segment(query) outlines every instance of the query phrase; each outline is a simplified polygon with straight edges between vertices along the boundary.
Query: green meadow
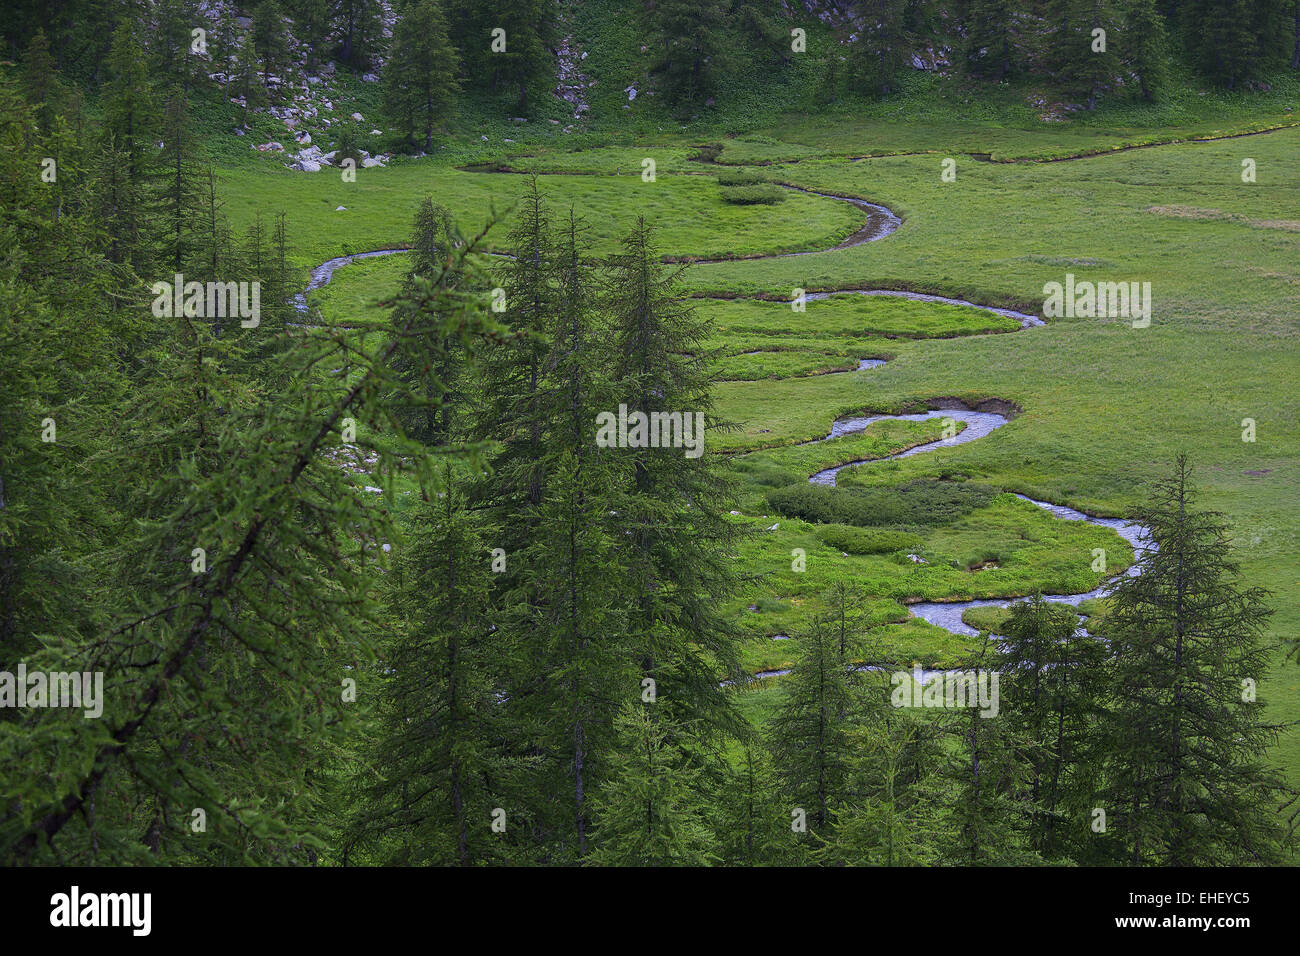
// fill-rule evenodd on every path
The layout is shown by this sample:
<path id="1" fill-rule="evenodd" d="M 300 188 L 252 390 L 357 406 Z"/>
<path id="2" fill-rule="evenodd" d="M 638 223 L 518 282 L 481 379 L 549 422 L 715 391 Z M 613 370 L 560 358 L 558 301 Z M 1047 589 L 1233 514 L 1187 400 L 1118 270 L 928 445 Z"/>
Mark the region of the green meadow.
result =
<path id="1" fill-rule="evenodd" d="M 1273 592 L 1272 636 L 1283 642 L 1300 640 L 1300 425 L 1296 411 L 1300 294 L 1300 130 L 1275 96 L 1251 113 L 1172 106 L 1156 116 L 1112 117 L 1111 125 L 960 116 L 959 104 L 944 104 L 931 122 L 898 122 L 887 115 L 789 120 L 743 135 L 666 132 L 642 137 L 659 145 L 566 149 L 551 141 L 485 148 L 471 172 L 464 157 L 402 161 L 343 184 L 335 173 L 291 174 L 272 159 L 242 160 L 222 178 L 227 211 L 241 228 L 269 210 L 286 209 L 305 286 L 307 267 L 337 255 L 403 244 L 416 200 L 426 194 L 450 208 L 468 235 L 492 222 L 484 248 L 504 252 L 510 209 L 525 184 L 520 172 L 535 173 L 554 216 L 581 215 L 598 254 L 609 253 L 639 214 L 654 223 L 664 257 L 729 260 L 687 266 L 681 281 L 714 326 L 718 415 L 739 427 L 709 435 L 709 451 L 726 454 L 736 476 L 736 520 L 748 529 L 735 557 L 749 581 L 730 609 L 746 636 L 745 665 L 755 672 L 788 667 L 799 628 L 819 609 L 822 592 L 840 580 L 860 587 L 880 660 L 937 665 L 959 661 L 971 642 L 907 616 L 907 602 L 1089 591 L 1106 577 L 1090 570 L 1093 548 L 1106 548 L 1110 574 L 1128 565 L 1132 553 L 1110 529 L 1055 519 L 1009 491 L 1107 516 L 1125 515 L 1182 450 L 1193 456 L 1201 504 L 1227 514 L 1245 579 Z M 878 423 L 864 433 L 820 443 L 841 415 L 923 410 L 935 399 L 1006 403 L 1011 421 L 979 440 L 891 461 L 871 461 L 840 474 L 838 496 L 859 495 L 853 520 L 806 520 L 794 511 L 813 507 L 798 489 L 814 471 L 851 461 L 880 458 L 938 437 L 939 421 Z M 1055 318 L 1037 329 L 970 307 L 843 294 L 791 306 L 798 291 L 911 290 L 1040 314 L 1045 285 L 1076 280 L 1151 282 L 1151 325 L 1139 329 L 1123 318 Z M 722 164 L 760 167 L 766 180 L 888 205 L 903 221 L 895 234 L 855 247 L 776 258 L 744 258 L 831 249 L 861 226 L 866 214 L 848 203 L 790 191 L 779 204 L 729 204 L 716 178 Z M 331 321 L 365 321 L 404 273 L 403 255 L 346 265 L 312 300 Z M 869 492 L 916 488 L 939 495 L 958 484 L 987 489 L 978 502 L 935 508 L 923 524 L 873 511 Z M 1300 668 L 1280 657 L 1259 691 L 1276 721 L 1300 720 Z M 744 692 L 743 710 L 759 722 L 772 712 L 780 680 Z M 1300 736 L 1288 734 L 1274 756 L 1300 784 Z M 968 610 L 967 624 L 996 629 L 1004 611 Z M 881 368 L 853 371 L 861 358 L 888 359 Z M 955 159 L 956 181 L 941 180 L 942 160 Z M 1278 127 L 1275 131 L 1205 142 L 1193 140 Z M 1257 182 L 1242 182 L 1245 159 L 1255 160 Z M 1103 602 L 1085 602 L 1084 614 L 1104 615 Z M 793 571 L 792 554 L 801 548 L 807 567 Z M 1242 441 L 1246 418 L 1255 423 L 1254 441 Z"/>

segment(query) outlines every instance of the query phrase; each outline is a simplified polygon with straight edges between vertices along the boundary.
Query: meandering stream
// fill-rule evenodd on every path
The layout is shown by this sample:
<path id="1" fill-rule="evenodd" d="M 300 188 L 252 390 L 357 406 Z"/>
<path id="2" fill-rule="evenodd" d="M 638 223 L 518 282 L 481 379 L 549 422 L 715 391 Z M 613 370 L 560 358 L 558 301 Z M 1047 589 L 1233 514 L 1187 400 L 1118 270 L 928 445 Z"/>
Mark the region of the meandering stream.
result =
<path id="1" fill-rule="evenodd" d="M 915 414 L 849 416 L 832 422 L 831 433 L 816 442 L 862 431 L 875 422 L 886 420 L 917 421 L 948 417 L 967 426 L 953 436 L 918 445 L 886 458 L 858 460 L 819 471 L 808 479 L 811 483 L 835 485 L 837 474 L 845 468 L 877 461 L 886 461 L 977 441 L 1009 421 L 1002 413 L 964 408 L 935 409 Z M 817 254 L 853 247 L 884 238 L 897 230 L 903 221 L 886 207 L 860 199 L 819 192 L 781 183 L 784 188 L 854 205 L 868 213 L 867 222 L 846 239 L 825 249 L 783 254 L 748 256 L 743 259 L 774 259 Z M 909 614 L 959 635 L 975 636 L 978 632 L 961 620 L 966 609 L 991 606 L 1006 607 L 1018 598 L 940 602 L 922 602 L 909 605 Z M 1033 315 L 941 296 L 897 290 L 873 289 L 842 289 L 807 294 L 810 301 L 841 294 L 895 297 L 975 308 L 1019 321 L 1022 329 L 1045 325 L 1042 319 Z M 1018 495 L 1064 520 L 1078 520 L 1113 529 L 1134 548 L 1135 554 L 1143 548 L 1148 533 L 1142 526 L 1119 519 L 1095 517 L 1065 506 Z M 338 269 L 357 260 L 408 252 L 404 249 L 389 248 L 351 254 L 330 259 L 313 268 L 307 289 L 295 296 L 295 305 L 300 312 L 307 313 L 306 295 L 328 284 Z M 1076 594 L 1044 595 L 1047 600 L 1077 606 L 1084 600 L 1101 595 L 1107 586 Z M 886 364 L 880 359 L 861 359 L 857 372 Z M 698 263 L 735 262 L 735 258 L 693 260 Z M 787 671 L 760 672 L 757 676 L 779 676 Z M 1134 575 L 1140 570 L 1135 562 L 1125 574 Z M 940 671 L 927 671 L 925 679 Z"/>

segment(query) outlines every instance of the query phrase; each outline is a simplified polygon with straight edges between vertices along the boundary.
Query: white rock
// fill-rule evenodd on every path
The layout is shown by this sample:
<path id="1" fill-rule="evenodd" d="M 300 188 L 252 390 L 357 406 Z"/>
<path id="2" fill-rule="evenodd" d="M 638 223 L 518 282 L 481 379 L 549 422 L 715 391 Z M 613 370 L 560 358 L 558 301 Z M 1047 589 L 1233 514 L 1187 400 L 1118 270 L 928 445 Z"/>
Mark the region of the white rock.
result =
<path id="1" fill-rule="evenodd" d="M 354 112 L 351 116 L 351 119 L 356 122 L 364 122 L 364 116 L 358 112 Z"/>
<path id="2" fill-rule="evenodd" d="M 336 211 L 346 211 L 346 207 L 340 205 L 340 206 L 336 207 Z"/>

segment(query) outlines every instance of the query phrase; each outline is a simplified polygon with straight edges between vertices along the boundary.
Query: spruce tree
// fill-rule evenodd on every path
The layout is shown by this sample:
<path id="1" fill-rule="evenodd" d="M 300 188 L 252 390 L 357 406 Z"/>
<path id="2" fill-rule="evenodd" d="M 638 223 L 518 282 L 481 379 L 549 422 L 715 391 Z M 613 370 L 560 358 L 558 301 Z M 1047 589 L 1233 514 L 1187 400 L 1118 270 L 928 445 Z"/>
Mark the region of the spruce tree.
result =
<path id="1" fill-rule="evenodd" d="M 176 273 L 182 273 L 200 245 L 196 233 L 202 215 L 203 189 L 201 174 L 194 161 L 195 146 L 190 127 L 187 101 L 179 88 L 166 97 L 162 130 L 163 154 L 160 163 L 160 186 L 159 203 L 162 222 L 165 227 L 161 234 L 161 260 Z"/>
<path id="2" fill-rule="evenodd" d="M 1129 0 L 1123 11 L 1123 34 L 1118 40 L 1121 46 L 1117 53 L 1126 67 L 1137 76 L 1141 95 L 1144 100 L 1153 100 L 1167 81 L 1169 56 L 1164 19 L 1156 8 L 1154 0 Z"/>
<path id="3" fill-rule="evenodd" d="M 515 256 L 507 262 L 501 287 L 505 306 L 503 317 L 512 333 L 485 353 L 481 401 L 473 434 L 476 439 L 500 441 L 502 450 L 493 459 L 493 472 L 475 493 L 475 500 L 493 511 L 501 539 L 490 543 L 510 552 L 532 538 L 537 529 L 524 525 L 517 516 L 522 505 L 536 505 L 541 501 L 543 473 L 540 461 L 544 423 L 540 407 L 540 391 L 545 362 L 550 350 L 548 333 L 553 320 L 555 295 L 552 280 L 552 242 L 549 217 L 534 177 L 522 200 L 519 216 L 507 239 Z"/>
<path id="4" fill-rule="evenodd" d="M 359 69 L 368 68 L 382 51 L 383 41 L 383 8 L 378 0 L 336 0 L 333 11 L 334 32 L 337 41 L 336 54 L 340 61 Z"/>
<path id="5" fill-rule="evenodd" d="M 55 110 L 58 79 L 55 63 L 50 53 L 48 40 L 44 31 L 37 29 L 29 42 L 23 59 L 24 77 L 28 103 L 33 107 L 37 121 L 43 131 L 48 131 Z"/>
<path id="6" fill-rule="evenodd" d="M 247 126 L 249 110 L 264 106 L 267 101 L 265 89 L 258 76 L 259 69 L 253 31 L 246 31 L 239 40 L 232 72 L 229 91 L 242 100 L 241 119 L 243 125 Z"/>
<path id="7" fill-rule="evenodd" d="M 409 408 L 400 416 L 406 434 L 434 446 L 445 443 L 453 432 L 453 418 L 463 397 L 456 392 L 464 359 L 452 341 L 432 343 L 427 355 L 406 357 L 395 369 L 408 389 L 445 396 L 435 405 Z M 424 197 L 417 206 L 411 240 L 411 266 L 405 279 L 408 288 L 423 278 L 436 276 L 451 289 L 457 285 L 461 277 L 450 265 L 454 262 L 458 233 L 447 209 L 433 202 L 431 197 Z"/>
<path id="8" fill-rule="evenodd" d="M 1000 82 L 1008 78 L 1017 68 L 1019 61 L 1017 49 L 1017 20 L 1021 9 L 1015 0 L 962 0 L 959 4 L 959 20 L 965 32 L 961 50 L 966 70 L 974 77 Z"/>
<path id="9" fill-rule="evenodd" d="M 942 714 L 944 725 L 955 744 L 946 774 L 953 783 L 946 827 L 939 841 L 942 858 L 953 865 L 982 866 L 1034 865 L 1042 862 L 1026 839 L 1017 810 L 1017 795 L 1028 770 L 1022 755 L 1025 742 L 1001 716 L 987 716 L 977 707 L 971 706 Z M 931 681 L 945 681 L 944 675 L 936 675 Z"/>
<path id="10" fill-rule="evenodd" d="M 1056 0 L 1050 12 L 1054 30 L 1049 43 L 1054 78 L 1068 91 L 1084 97 L 1088 109 L 1095 109 L 1097 94 L 1110 85 L 1118 74 L 1120 58 L 1117 48 L 1124 43 L 1119 15 L 1108 0 Z"/>
<path id="11" fill-rule="evenodd" d="M 319 67 L 329 54 L 333 25 L 331 21 L 332 7 L 331 0 L 288 0 L 286 8 L 293 21 L 295 37 L 300 47 L 306 50 L 305 66 L 309 72 Z"/>

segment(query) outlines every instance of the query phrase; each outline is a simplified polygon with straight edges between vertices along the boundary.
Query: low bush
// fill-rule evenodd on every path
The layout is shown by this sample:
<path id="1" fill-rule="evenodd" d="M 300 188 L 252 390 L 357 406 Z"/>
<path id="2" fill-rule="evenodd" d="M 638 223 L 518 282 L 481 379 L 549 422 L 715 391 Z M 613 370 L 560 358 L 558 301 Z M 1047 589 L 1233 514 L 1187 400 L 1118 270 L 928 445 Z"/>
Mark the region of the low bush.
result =
<path id="1" fill-rule="evenodd" d="M 747 186 L 722 187 L 720 191 L 724 202 L 740 205 L 765 204 L 777 204 L 785 201 L 786 193 L 781 187 L 768 183 L 761 183 Z"/>
<path id="2" fill-rule="evenodd" d="M 996 493 L 994 489 L 979 484 L 918 480 L 903 485 L 845 488 L 806 483 L 773 490 L 766 496 L 771 507 L 782 514 L 817 523 L 834 523 L 866 527 L 909 525 L 932 527 L 949 524 L 991 501 Z"/>
<path id="3" fill-rule="evenodd" d="M 885 554 L 901 551 L 916 552 L 924 547 L 924 539 L 919 535 L 900 530 L 875 528 L 865 528 L 839 524 L 818 526 L 816 534 L 824 543 L 845 553 L 856 555 Z"/>

